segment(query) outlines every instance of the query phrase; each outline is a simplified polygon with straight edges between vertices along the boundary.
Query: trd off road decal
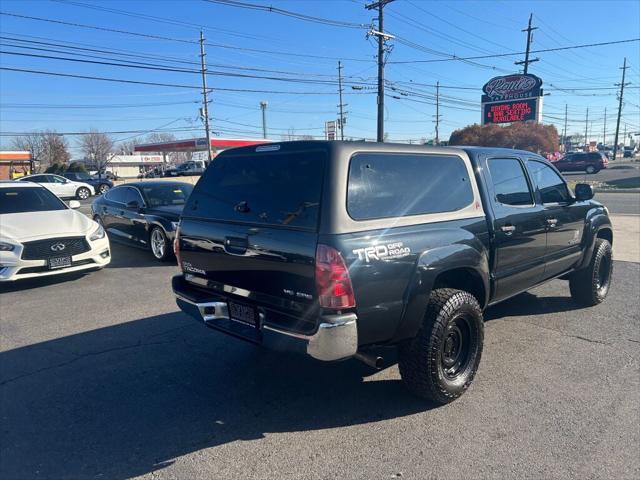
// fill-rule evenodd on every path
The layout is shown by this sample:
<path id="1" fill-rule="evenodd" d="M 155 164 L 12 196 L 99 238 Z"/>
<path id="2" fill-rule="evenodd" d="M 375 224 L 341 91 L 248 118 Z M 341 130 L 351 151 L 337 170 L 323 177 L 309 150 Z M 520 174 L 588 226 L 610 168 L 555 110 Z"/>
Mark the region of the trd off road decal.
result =
<path id="1" fill-rule="evenodd" d="M 352 250 L 353 254 L 357 255 L 359 260 L 363 260 L 368 263 L 375 260 L 390 260 L 404 257 L 410 254 L 411 252 L 410 248 L 403 245 L 403 242 L 396 242 L 384 245 L 377 245 L 370 247 L 361 248 Z"/>

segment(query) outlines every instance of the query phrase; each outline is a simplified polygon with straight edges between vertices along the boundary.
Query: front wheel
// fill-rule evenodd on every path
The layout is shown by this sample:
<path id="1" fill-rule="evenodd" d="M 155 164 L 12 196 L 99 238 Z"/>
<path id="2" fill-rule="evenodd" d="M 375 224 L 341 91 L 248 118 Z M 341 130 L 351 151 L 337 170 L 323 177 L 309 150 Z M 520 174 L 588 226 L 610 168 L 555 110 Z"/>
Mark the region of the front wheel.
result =
<path id="1" fill-rule="evenodd" d="M 402 380 L 406 387 L 414 394 L 440 404 L 449 403 L 463 394 L 472 382 L 480 361 L 483 344 L 483 318 L 480 306 L 475 297 L 466 291 L 445 288 L 434 290 L 431 294 L 422 326 L 415 338 L 406 341 L 399 345 L 399 367 Z"/>
<path id="2" fill-rule="evenodd" d="M 169 242 L 164 230 L 160 227 L 155 226 L 152 230 L 150 234 L 150 243 L 151 251 L 155 258 L 160 261 L 164 261 L 168 259 L 169 255 Z"/>
<path id="3" fill-rule="evenodd" d="M 107 192 L 110 188 L 108 184 L 101 184 L 98 189 L 100 194 L 103 194 Z"/>
<path id="4" fill-rule="evenodd" d="M 594 306 L 604 301 L 610 288 L 613 269 L 612 251 L 611 244 L 606 239 L 598 238 L 597 237 L 592 258 L 588 267 L 571 274 L 569 281 L 570 290 L 572 298 L 578 303 L 585 306 Z"/>
<path id="5" fill-rule="evenodd" d="M 76 198 L 79 200 L 85 200 L 89 198 L 91 194 L 90 190 L 88 188 L 84 187 L 80 187 L 76 192 Z"/>

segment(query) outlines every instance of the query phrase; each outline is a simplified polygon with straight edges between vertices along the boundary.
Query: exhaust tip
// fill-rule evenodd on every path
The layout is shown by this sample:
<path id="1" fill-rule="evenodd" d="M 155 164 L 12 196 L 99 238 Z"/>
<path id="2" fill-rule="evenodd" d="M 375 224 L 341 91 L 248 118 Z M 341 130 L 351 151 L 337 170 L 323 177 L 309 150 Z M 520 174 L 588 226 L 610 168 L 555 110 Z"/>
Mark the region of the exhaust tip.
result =
<path id="1" fill-rule="evenodd" d="M 383 368 L 384 364 L 384 358 L 380 356 L 373 355 L 358 351 L 354 357 L 369 366 L 375 369 L 379 370 Z"/>

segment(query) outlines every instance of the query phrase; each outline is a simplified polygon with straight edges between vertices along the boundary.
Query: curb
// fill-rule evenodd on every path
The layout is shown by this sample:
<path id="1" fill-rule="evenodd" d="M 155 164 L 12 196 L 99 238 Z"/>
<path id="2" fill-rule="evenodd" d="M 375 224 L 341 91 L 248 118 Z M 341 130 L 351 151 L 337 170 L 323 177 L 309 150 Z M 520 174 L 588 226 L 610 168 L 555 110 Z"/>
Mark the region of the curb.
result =
<path id="1" fill-rule="evenodd" d="M 594 191 L 596 193 L 640 193 L 640 188 L 618 189 L 609 189 L 595 188 Z"/>

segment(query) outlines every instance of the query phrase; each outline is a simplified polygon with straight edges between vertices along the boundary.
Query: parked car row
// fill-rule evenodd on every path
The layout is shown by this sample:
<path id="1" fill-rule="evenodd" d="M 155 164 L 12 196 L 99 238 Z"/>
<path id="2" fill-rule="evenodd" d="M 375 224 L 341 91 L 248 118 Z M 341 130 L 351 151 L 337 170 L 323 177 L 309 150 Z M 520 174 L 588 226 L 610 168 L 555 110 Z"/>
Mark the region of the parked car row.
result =
<path id="1" fill-rule="evenodd" d="M 52 192 L 59 197 L 64 199 L 73 198 L 80 200 L 85 200 L 94 195 L 99 194 L 103 194 L 113 187 L 113 183 L 105 178 L 100 179 L 92 177 L 85 173 L 73 172 L 67 172 L 61 175 L 53 174 L 37 174 L 24 176 L 14 180 L 17 182 L 27 182 L 39 184 Z"/>

